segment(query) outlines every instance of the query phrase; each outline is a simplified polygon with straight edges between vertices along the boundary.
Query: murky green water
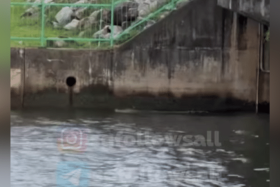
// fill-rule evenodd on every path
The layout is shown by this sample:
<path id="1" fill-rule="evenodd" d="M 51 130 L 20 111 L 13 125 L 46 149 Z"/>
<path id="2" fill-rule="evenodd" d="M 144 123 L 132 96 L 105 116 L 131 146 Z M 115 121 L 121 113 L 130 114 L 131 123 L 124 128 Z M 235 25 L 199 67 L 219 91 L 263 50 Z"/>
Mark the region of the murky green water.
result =
<path id="1" fill-rule="evenodd" d="M 35 111 L 29 110 L 24 112 L 13 112 L 11 118 L 11 183 L 13 187 L 83 186 L 106 187 L 112 186 L 125 187 L 162 187 L 167 186 L 214 187 L 218 186 L 225 187 L 269 187 L 269 115 L 243 114 L 211 115 L 202 115 L 141 113 L 125 114 L 88 111 L 61 111 L 57 110 L 47 111 Z"/>

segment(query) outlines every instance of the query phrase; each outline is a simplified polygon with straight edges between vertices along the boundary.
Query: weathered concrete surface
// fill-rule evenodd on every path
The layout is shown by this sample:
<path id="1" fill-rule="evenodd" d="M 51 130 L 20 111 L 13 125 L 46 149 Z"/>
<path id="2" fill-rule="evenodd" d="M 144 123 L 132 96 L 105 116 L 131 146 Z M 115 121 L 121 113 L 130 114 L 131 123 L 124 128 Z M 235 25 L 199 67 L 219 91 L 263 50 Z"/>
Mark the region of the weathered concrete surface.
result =
<path id="1" fill-rule="evenodd" d="M 23 50 L 17 49 L 11 49 L 11 66 L 10 73 L 11 79 L 10 83 L 11 91 L 11 99 L 12 97 L 11 107 L 14 108 L 21 107 L 22 105 L 22 96 L 24 85 L 23 81 L 24 79 L 24 61 Z"/>
<path id="2" fill-rule="evenodd" d="M 182 98 L 178 102 L 186 108 L 213 110 L 226 109 L 249 105 L 254 103 L 256 99 L 256 82 L 259 48 L 259 44 L 258 23 L 252 20 L 223 9 L 216 6 L 216 1 L 210 1 L 196 0 L 188 3 L 188 5 L 173 13 L 165 19 L 148 29 L 120 48 L 115 52 L 114 85 L 114 94 L 118 96 L 126 96 L 131 95 L 132 100 L 137 93 L 144 93 L 156 96 L 163 94 L 173 98 Z M 268 99 L 267 95 L 263 97 L 263 101 Z M 267 84 L 267 81 L 260 84 Z"/>
<path id="3" fill-rule="evenodd" d="M 73 89 L 74 96 L 73 99 L 73 106 L 84 106 L 88 105 L 94 107 L 100 102 L 91 102 L 91 100 L 98 101 L 97 95 L 95 91 L 100 92 L 99 87 L 108 87 L 109 81 L 108 81 L 110 74 L 109 68 L 111 60 L 110 52 L 105 51 L 101 52 L 97 51 L 83 50 L 51 50 L 25 49 L 25 55 L 26 73 L 25 80 L 26 84 L 25 89 L 25 106 L 53 106 L 62 107 L 69 106 L 69 88 L 66 83 L 66 78 L 72 76 L 76 78 L 76 83 Z M 104 97 L 104 91 L 100 96 Z M 89 93 L 91 97 L 86 97 Z"/>
<path id="4" fill-rule="evenodd" d="M 66 84 L 67 77 L 72 76 L 76 77 L 78 83 L 74 86 L 73 107 L 83 107 L 113 109 L 130 108 L 148 110 L 191 110 L 216 111 L 239 110 L 254 110 L 254 104 L 256 100 L 257 84 L 257 69 L 259 61 L 259 44 L 258 23 L 252 20 L 219 7 L 215 0 L 196 0 L 190 2 L 183 7 L 149 28 L 142 33 L 125 44 L 113 50 L 101 51 L 79 50 L 25 49 L 25 75 L 23 79 L 25 83 L 22 93 L 25 106 L 43 106 L 64 107 L 69 105 L 69 89 Z M 259 88 L 259 103 L 269 103 L 269 76 L 261 74 Z M 12 63 L 18 64 L 18 53 L 12 53 Z"/>
<path id="5" fill-rule="evenodd" d="M 265 24 L 268 24 L 269 26 L 270 18 L 270 0 L 218 0 L 218 5 L 222 7 L 239 13 L 249 17 Z"/>

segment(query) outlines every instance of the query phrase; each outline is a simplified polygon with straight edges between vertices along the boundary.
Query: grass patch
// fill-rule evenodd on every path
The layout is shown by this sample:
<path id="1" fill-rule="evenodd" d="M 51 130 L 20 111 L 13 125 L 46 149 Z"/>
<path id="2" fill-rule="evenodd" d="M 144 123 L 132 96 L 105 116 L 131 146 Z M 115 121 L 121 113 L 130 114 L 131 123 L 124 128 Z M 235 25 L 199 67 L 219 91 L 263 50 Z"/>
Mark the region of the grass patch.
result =
<path id="1" fill-rule="evenodd" d="M 15 7 L 11 7 L 11 26 L 10 30 L 11 34 L 11 37 L 40 37 L 41 27 L 41 21 L 40 16 L 36 17 L 33 17 L 29 19 L 23 19 L 19 17 L 25 12 L 26 8 L 25 8 L 21 6 L 13 6 Z"/>

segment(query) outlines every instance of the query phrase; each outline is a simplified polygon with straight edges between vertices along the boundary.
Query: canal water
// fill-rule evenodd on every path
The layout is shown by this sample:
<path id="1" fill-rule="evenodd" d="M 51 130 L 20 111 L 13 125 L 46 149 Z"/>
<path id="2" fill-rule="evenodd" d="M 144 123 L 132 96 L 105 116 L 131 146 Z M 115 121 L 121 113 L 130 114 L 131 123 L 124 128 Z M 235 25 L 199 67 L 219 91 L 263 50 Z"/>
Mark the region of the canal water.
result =
<path id="1" fill-rule="evenodd" d="M 187 114 L 151 113 L 139 112 L 125 113 L 102 112 L 79 110 L 43 110 L 27 110 L 25 111 L 13 111 L 11 117 L 11 187 L 18 187 L 85 187 L 89 186 L 96 187 L 177 187 L 181 186 L 194 187 L 269 187 L 269 176 L 269 116 L 265 114 L 234 113 L 230 114 Z"/>

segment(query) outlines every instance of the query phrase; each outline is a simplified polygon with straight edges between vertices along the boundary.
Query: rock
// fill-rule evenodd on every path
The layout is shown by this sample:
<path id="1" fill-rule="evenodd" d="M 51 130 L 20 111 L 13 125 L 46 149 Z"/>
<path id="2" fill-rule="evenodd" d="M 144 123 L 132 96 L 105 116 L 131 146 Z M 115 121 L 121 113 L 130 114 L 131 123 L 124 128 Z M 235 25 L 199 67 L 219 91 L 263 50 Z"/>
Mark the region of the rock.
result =
<path id="1" fill-rule="evenodd" d="M 123 30 L 120 26 L 115 26 L 117 25 L 113 26 L 114 33 L 113 31 L 113 33 L 114 37 L 120 34 Z M 107 30 L 110 31 L 111 29 L 110 25 L 109 27 L 108 25 Z"/>
<path id="2" fill-rule="evenodd" d="M 60 40 L 63 39 L 70 38 L 66 36 L 61 36 L 63 35 L 57 37 L 59 38 L 56 40 L 47 40 L 46 45 L 46 46 L 51 47 L 70 47 L 70 45 L 74 46 L 78 46 L 79 45 L 78 42 L 77 42 L 73 40 L 69 40 L 65 41 L 66 40 Z"/>
<path id="3" fill-rule="evenodd" d="M 143 17 L 140 16 L 136 18 L 138 19 L 135 20 L 135 22 L 139 22 L 144 19 L 143 18 Z"/>
<path id="4" fill-rule="evenodd" d="M 145 29 L 146 29 L 156 23 L 155 21 L 151 20 L 149 20 L 144 28 Z"/>
<path id="5" fill-rule="evenodd" d="M 80 9 L 76 10 L 74 14 L 76 18 L 81 19 L 85 16 L 85 11 L 89 8 L 85 7 L 82 7 L 84 8 L 78 8 Z"/>
<path id="6" fill-rule="evenodd" d="M 139 4 L 138 8 L 139 16 L 144 17 L 151 13 L 152 12 L 158 9 L 170 1 L 168 0 L 136 0 L 137 4 L 138 2 Z"/>
<path id="7" fill-rule="evenodd" d="M 79 0 L 55 0 L 56 3 L 72 3 L 72 4 L 77 2 Z"/>
<path id="8" fill-rule="evenodd" d="M 98 38 L 109 39 L 111 35 L 111 27 L 110 25 L 106 25 L 103 29 L 96 32 L 93 36 L 94 38 Z M 114 25 L 113 30 L 113 36 L 114 38 L 118 35 L 124 30 L 119 26 Z"/>
<path id="9" fill-rule="evenodd" d="M 169 0 L 156 0 L 155 2 L 151 3 L 151 8 L 154 8 L 158 9 L 170 2 Z"/>
<path id="10" fill-rule="evenodd" d="M 47 4 L 53 4 L 54 3 L 53 0 L 44 0 L 44 3 Z M 41 4 L 42 1 L 40 0 L 36 0 L 32 3 L 40 3 Z M 40 7 L 40 5 L 32 5 L 31 7 Z M 46 5 L 45 10 L 49 9 L 49 6 L 47 6 Z M 29 3 L 33 1 L 31 0 L 27 0 L 28 1 L 25 1 Z M 31 6 L 24 6 L 26 7 L 24 8 L 29 7 Z"/>
<path id="11" fill-rule="evenodd" d="M 71 22 L 72 18 L 74 12 L 73 11 L 70 7 L 63 7 L 56 15 L 55 17 L 57 21 L 60 26 L 64 26 L 70 22 Z"/>
<path id="12" fill-rule="evenodd" d="M 84 37 L 85 33 L 85 31 L 83 31 L 79 33 L 78 37 Z"/>
<path id="13" fill-rule="evenodd" d="M 44 0 L 44 3 L 47 4 L 53 2 L 53 0 Z M 41 0 L 35 0 L 34 3 L 41 3 Z M 37 5 L 32 5 L 35 6 L 39 6 Z"/>
<path id="14" fill-rule="evenodd" d="M 31 7 L 25 11 L 21 16 L 20 18 L 27 17 L 35 17 L 39 16 L 39 7 Z"/>
<path id="15" fill-rule="evenodd" d="M 106 23 L 110 24 L 111 22 L 111 13 L 110 12 L 112 11 L 108 10 L 102 10 L 102 17 L 100 18 L 101 17 L 97 17 L 97 19 L 101 19 Z"/>
<path id="16" fill-rule="evenodd" d="M 74 12 L 73 16 L 78 19 L 82 19 L 85 15 L 85 11 L 89 8 L 87 7 L 82 7 L 75 6 L 71 7 L 73 12 Z M 75 3 L 73 4 L 84 4 L 89 3 L 88 0 L 81 0 L 79 1 L 78 1 Z"/>
<path id="17" fill-rule="evenodd" d="M 94 19 L 98 19 L 98 17 L 100 17 L 101 10 L 97 10 L 93 12 L 92 12 L 89 17 L 92 17 Z"/>
<path id="18" fill-rule="evenodd" d="M 139 16 L 144 17 L 150 13 L 150 5 L 147 3 L 141 3 L 143 4 L 139 4 L 138 10 L 139 14 Z"/>
<path id="19" fill-rule="evenodd" d="M 40 5 L 33 5 L 25 11 L 21 16 L 21 18 L 24 17 L 39 17 L 37 16 L 41 15 L 40 9 Z M 44 3 L 47 4 L 52 4 L 54 3 L 53 0 L 44 0 Z M 35 0 L 34 3 L 41 3 L 41 0 Z M 46 6 L 45 9 L 46 12 L 50 7 L 51 6 Z M 31 0 L 28 1 L 31 2 Z"/>
<path id="20" fill-rule="evenodd" d="M 142 17 L 138 17 L 135 21 L 131 22 L 131 25 L 134 25 L 138 23 L 144 19 Z M 141 25 L 141 24 L 140 23 L 140 25 Z"/>
<path id="21" fill-rule="evenodd" d="M 78 26 L 79 30 L 84 30 L 92 27 L 92 26 L 95 22 L 95 20 L 90 18 L 91 17 L 88 17 L 84 18 L 79 21 Z"/>
<path id="22" fill-rule="evenodd" d="M 62 47 L 67 46 L 67 43 L 66 42 L 62 40 L 59 40 L 54 42 L 54 47 Z"/>
<path id="23" fill-rule="evenodd" d="M 80 0 L 75 3 L 73 4 L 84 4 L 88 2 L 87 0 Z M 82 7 L 74 6 L 72 7 L 71 7 L 74 12 L 78 10 L 78 9 L 82 9 L 86 7 Z"/>
<path id="24" fill-rule="evenodd" d="M 21 18 L 24 17 L 29 17 L 34 16 L 32 17 L 39 16 L 40 10 L 39 6 L 37 5 L 33 5 L 25 11 L 21 16 Z M 44 0 L 44 4 L 45 2 L 46 4 L 51 2 L 54 0 Z M 41 3 L 41 0 L 36 0 L 32 3 Z M 33 0 L 27 0 L 27 2 L 31 2 Z"/>
<path id="25" fill-rule="evenodd" d="M 121 3 L 115 7 L 114 12 L 114 25 L 118 25 L 121 26 L 124 21 L 135 21 L 138 16 L 138 3 L 132 2 L 123 2 L 125 3 Z M 111 12 L 109 12 L 106 19 L 111 20 Z"/>
<path id="26" fill-rule="evenodd" d="M 80 30 L 91 29 L 100 29 L 100 26 L 102 29 L 105 25 L 106 24 L 102 21 L 98 20 L 96 20 L 92 17 L 85 17 L 87 18 L 83 18 L 82 21 L 81 19 L 78 25 L 78 27 Z"/>
<path id="27" fill-rule="evenodd" d="M 102 19 L 104 22 L 110 23 L 109 15 L 107 14 L 109 14 L 109 10 L 104 9 L 102 10 L 97 10 L 92 13 L 91 13 L 89 17 L 90 17 L 97 21 L 98 20 Z M 101 13 L 102 11 L 102 15 Z"/>
<path id="28" fill-rule="evenodd" d="M 64 47 L 68 45 L 66 41 L 61 40 L 51 41 L 53 40 L 48 40 L 46 44 L 48 48 L 49 47 Z"/>
<path id="29" fill-rule="evenodd" d="M 69 30 L 74 30 L 78 27 L 79 21 L 80 20 L 75 19 L 74 18 L 71 22 L 64 26 L 64 29 Z"/>
<path id="30" fill-rule="evenodd" d="M 52 23 L 54 28 L 59 28 L 59 24 L 57 22 L 53 21 Z"/>
<path id="31" fill-rule="evenodd" d="M 102 30 L 104 29 L 100 30 L 95 33 L 94 32 L 93 38 L 104 38 L 104 35 L 107 33 Z"/>
<path id="32" fill-rule="evenodd" d="M 91 29 L 87 29 L 87 30 L 82 31 L 79 33 L 79 37 L 91 38 L 94 32 L 95 31 Z"/>
<path id="33" fill-rule="evenodd" d="M 163 13 L 162 13 L 159 18 L 160 19 L 162 19 L 166 17 L 166 16 L 171 12 L 167 11 Z"/>
<path id="34" fill-rule="evenodd" d="M 122 29 L 125 30 L 127 28 L 131 25 L 131 22 L 127 21 L 124 21 L 122 24 Z"/>

